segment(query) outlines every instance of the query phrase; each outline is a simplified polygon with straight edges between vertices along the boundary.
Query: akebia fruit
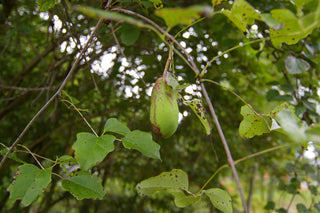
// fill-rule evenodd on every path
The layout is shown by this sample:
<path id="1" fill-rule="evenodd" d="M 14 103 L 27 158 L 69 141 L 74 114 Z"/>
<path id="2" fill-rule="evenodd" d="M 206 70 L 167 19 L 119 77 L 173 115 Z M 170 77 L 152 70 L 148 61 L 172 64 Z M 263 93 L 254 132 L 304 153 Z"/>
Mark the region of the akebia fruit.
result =
<path id="1" fill-rule="evenodd" d="M 178 126 L 178 120 L 179 112 L 177 100 L 176 95 L 176 91 L 169 86 L 162 77 L 156 81 L 152 91 L 151 99 L 150 120 L 152 124 L 152 128 L 154 132 L 161 137 L 168 138 L 174 134 Z"/>

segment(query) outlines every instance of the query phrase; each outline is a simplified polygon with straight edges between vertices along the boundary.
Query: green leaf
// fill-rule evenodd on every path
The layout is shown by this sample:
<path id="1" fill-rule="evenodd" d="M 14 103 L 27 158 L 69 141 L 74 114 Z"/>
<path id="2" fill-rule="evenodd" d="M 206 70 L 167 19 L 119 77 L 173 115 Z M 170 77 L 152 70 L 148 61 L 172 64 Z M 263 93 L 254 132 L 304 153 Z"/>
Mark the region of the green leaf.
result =
<path id="1" fill-rule="evenodd" d="M 104 128 L 104 132 L 111 132 L 116 133 L 121 135 L 125 135 L 132 131 L 124 124 L 119 121 L 115 118 L 111 118 L 107 120 L 105 125 Z"/>
<path id="2" fill-rule="evenodd" d="M 148 0 L 151 1 L 153 3 L 155 8 L 158 9 L 162 8 L 163 6 L 163 4 L 161 0 Z"/>
<path id="3" fill-rule="evenodd" d="M 186 102 L 189 106 L 194 112 L 201 122 L 203 126 L 205 129 L 207 135 L 210 135 L 211 131 L 211 127 L 205 115 L 206 114 L 205 109 L 203 105 L 201 100 L 197 99 L 195 99 L 191 101 L 186 101 Z"/>
<path id="4" fill-rule="evenodd" d="M 191 6 L 193 7 L 183 8 L 166 8 L 154 11 L 156 15 L 159 16 L 164 19 L 169 29 L 170 29 L 175 26 L 180 24 L 185 25 L 190 25 L 195 19 L 199 19 L 204 12 L 207 13 L 211 14 L 211 9 L 205 6 Z"/>
<path id="5" fill-rule="evenodd" d="M 66 155 L 64 155 L 58 158 L 58 163 L 63 164 L 76 164 L 77 162 L 72 156 Z"/>
<path id="6" fill-rule="evenodd" d="M 227 0 L 213 0 L 211 1 L 213 6 L 215 6 L 219 4 L 222 4 L 220 3 Z"/>
<path id="7" fill-rule="evenodd" d="M 136 188 L 138 192 L 139 195 L 144 196 L 146 195 L 149 196 L 158 191 L 163 190 L 171 189 L 178 190 L 183 190 L 187 191 L 189 186 L 188 183 L 188 178 L 187 174 L 183 171 L 179 169 L 174 169 L 168 172 L 164 172 L 157 176 L 149 178 L 137 184 Z M 171 191 L 174 193 L 177 191 Z"/>
<path id="8" fill-rule="evenodd" d="M 283 24 L 275 19 L 276 18 L 273 18 L 271 14 L 261 14 L 263 21 L 271 28 L 275 30 L 281 30 L 283 28 Z"/>
<path id="9" fill-rule="evenodd" d="M 289 74 L 300 74 L 310 69 L 310 64 L 306 61 L 302 59 L 297 58 L 293 56 L 289 56 L 287 57 L 286 57 L 284 61 L 285 61 L 285 66 Z"/>
<path id="10" fill-rule="evenodd" d="M 243 0 L 235 0 L 234 2 L 231 10 L 223 10 L 222 13 L 230 19 L 241 31 L 245 32 L 247 29 L 247 25 L 251 25 L 253 24 L 255 19 L 258 20 L 262 20 L 262 18 L 261 14 L 256 11 L 255 8 L 250 5 L 247 1 Z"/>
<path id="11" fill-rule="evenodd" d="M 208 196 L 210 200 L 213 205 L 214 206 L 225 213 L 232 213 L 233 211 L 232 205 L 232 201 L 230 196 L 226 191 L 219 188 L 212 188 L 204 191 L 207 196 Z"/>
<path id="12" fill-rule="evenodd" d="M 269 114 L 271 118 L 276 118 L 278 113 L 284 110 L 288 110 L 292 112 L 293 113 L 295 112 L 294 109 L 295 108 L 287 103 L 283 103 L 279 105 L 272 110 Z"/>
<path id="13" fill-rule="evenodd" d="M 105 193 L 101 184 L 97 176 L 92 176 L 89 174 L 82 174 L 82 175 L 71 177 L 66 179 L 62 181 L 62 187 L 66 190 L 68 191 L 79 200 L 86 199 L 101 199 L 104 197 Z"/>
<path id="14" fill-rule="evenodd" d="M 202 195 L 185 195 L 184 191 L 177 189 L 168 189 L 168 192 L 172 195 L 174 196 L 174 201 L 176 206 L 180 208 L 183 208 L 192 204 L 200 200 L 201 196 Z"/>
<path id="15" fill-rule="evenodd" d="M 125 135 L 125 136 L 122 140 L 122 142 L 125 148 L 138 150 L 140 152 L 144 155 L 151 158 L 157 159 L 161 160 L 160 155 L 159 149 L 160 151 L 160 145 L 153 141 L 150 133 L 144 132 L 139 130 L 135 130 L 131 132 Z"/>
<path id="16" fill-rule="evenodd" d="M 16 161 L 17 162 L 25 164 L 28 163 L 24 161 L 18 157 L 16 152 L 13 152 L 9 154 L 8 157 L 8 158 Z M 0 154 L 3 156 L 7 153 L 9 149 L 8 148 L 4 148 L 0 150 Z"/>
<path id="17" fill-rule="evenodd" d="M 102 18 L 115 21 L 123 21 L 136 26 L 141 27 L 146 27 L 146 25 L 142 22 L 138 20 L 128 16 L 114 12 L 107 11 L 84 6 L 75 6 L 74 9 L 79 11 L 85 14 L 94 18 Z"/>
<path id="18" fill-rule="evenodd" d="M 263 135 L 261 134 L 270 132 L 270 130 L 266 122 L 268 122 L 263 117 L 256 114 L 255 113 L 248 105 L 245 105 L 241 107 L 241 114 L 245 118 L 241 121 L 239 129 L 240 136 L 243 137 L 251 138 L 257 135 Z"/>
<path id="19" fill-rule="evenodd" d="M 50 168 L 42 170 L 35 166 L 31 164 L 25 164 L 18 167 L 17 171 L 14 177 L 14 180 L 7 190 L 11 193 L 9 198 L 12 202 L 18 199 L 21 199 L 23 205 L 27 206 L 37 199 L 37 198 L 45 189 L 51 181 L 51 173 L 52 169 Z"/>
<path id="20" fill-rule="evenodd" d="M 144 196 L 150 196 L 156 192 L 164 190 L 174 196 L 174 201 L 176 206 L 182 208 L 190 205 L 200 200 L 201 194 L 190 194 L 188 191 L 188 178 L 187 174 L 183 171 L 178 169 L 174 169 L 169 172 L 164 172 L 157 176 L 149 178 L 137 184 L 136 188 L 139 195 Z M 186 195 L 185 192 L 189 193 L 189 195 Z"/>
<path id="21" fill-rule="evenodd" d="M 40 12 L 48 11 L 48 10 L 52 8 L 57 4 L 58 4 L 58 1 L 56 0 L 38 0 L 38 8 Z"/>
<path id="22" fill-rule="evenodd" d="M 300 143 L 304 143 L 308 141 L 308 139 L 305 133 L 305 130 L 300 123 L 299 123 L 297 118 L 293 112 L 289 110 L 284 110 L 278 113 L 277 114 L 276 119 L 288 137 L 292 139 L 292 141 Z"/>
<path id="23" fill-rule="evenodd" d="M 75 151 L 75 157 L 78 161 L 82 170 L 87 170 L 99 163 L 106 157 L 108 153 L 112 152 L 114 149 L 114 145 L 113 143 L 115 139 L 115 137 L 111 135 L 104 135 L 100 137 L 96 137 L 95 135 L 88 133 L 78 133 L 77 135 L 77 139 L 75 143 L 72 147 Z"/>
<path id="24" fill-rule="evenodd" d="M 128 46 L 130 46 L 134 44 L 139 38 L 141 30 L 137 27 L 133 25 L 125 23 L 124 22 L 121 26 L 120 31 L 119 29 L 120 34 L 120 38 L 123 43 Z"/>
<path id="25" fill-rule="evenodd" d="M 320 25 L 320 3 L 316 11 L 308 14 L 298 19 L 290 10 L 286 9 L 276 9 L 271 11 L 271 16 L 277 21 L 283 23 L 283 28 L 280 30 L 270 29 L 271 40 L 273 44 L 276 48 L 281 48 L 281 43 L 285 43 L 290 45 L 295 44 L 300 40 L 304 38 L 310 34 L 314 29 Z"/>

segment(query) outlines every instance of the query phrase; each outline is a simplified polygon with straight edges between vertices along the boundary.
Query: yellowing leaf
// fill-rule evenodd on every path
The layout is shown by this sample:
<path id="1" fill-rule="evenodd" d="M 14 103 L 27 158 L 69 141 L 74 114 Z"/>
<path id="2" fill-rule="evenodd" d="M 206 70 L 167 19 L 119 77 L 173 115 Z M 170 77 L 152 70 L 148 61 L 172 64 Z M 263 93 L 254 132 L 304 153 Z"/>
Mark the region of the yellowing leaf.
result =
<path id="1" fill-rule="evenodd" d="M 243 120 L 240 124 L 239 131 L 240 136 L 242 137 L 251 138 L 257 135 L 263 135 L 261 134 L 266 133 L 270 132 L 270 130 L 266 122 L 267 122 L 267 118 L 263 118 L 262 116 L 255 114 L 253 110 L 247 105 L 245 105 L 241 107 L 241 116 L 242 114 L 244 118 Z"/>
<path id="2" fill-rule="evenodd" d="M 149 196 L 158 191 L 162 190 L 171 189 L 188 190 L 189 185 L 188 182 L 188 178 L 187 174 L 183 171 L 178 169 L 174 169 L 169 172 L 164 172 L 157 176 L 149 178 L 137 184 L 136 188 L 139 194 L 143 196 L 147 195 Z"/>
<path id="3" fill-rule="evenodd" d="M 217 188 L 213 188 L 211 189 L 205 190 L 205 193 L 209 198 L 212 204 L 218 209 L 224 212 L 225 213 L 233 213 L 232 202 L 230 195 L 224 190 Z"/>
<path id="4" fill-rule="evenodd" d="M 252 7 L 249 3 L 244 0 L 235 0 L 234 2 L 231 10 L 225 10 L 221 12 L 228 17 L 241 31 L 245 32 L 247 29 L 247 25 L 251 25 L 253 24 L 255 19 L 260 20 L 262 20 L 262 17 L 260 13 L 256 11 L 254 7 Z"/>
<path id="5" fill-rule="evenodd" d="M 276 9 L 271 11 L 272 17 L 277 21 L 283 23 L 283 28 L 279 30 L 270 29 L 271 40 L 274 46 L 278 48 L 281 48 L 281 43 L 285 43 L 290 45 L 295 44 L 300 40 L 304 38 L 310 34 L 314 29 L 320 25 L 320 2 L 318 8 L 315 12 L 306 15 L 298 19 L 290 10 L 286 9 Z"/>

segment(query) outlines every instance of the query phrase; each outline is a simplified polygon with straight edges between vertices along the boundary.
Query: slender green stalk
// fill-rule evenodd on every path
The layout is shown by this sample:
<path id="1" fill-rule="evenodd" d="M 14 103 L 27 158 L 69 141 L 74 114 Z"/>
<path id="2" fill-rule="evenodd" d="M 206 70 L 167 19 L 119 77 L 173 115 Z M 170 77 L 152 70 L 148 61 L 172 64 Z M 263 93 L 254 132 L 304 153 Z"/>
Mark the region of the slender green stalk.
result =
<path id="1" fill-rule="evenodd" d="M 299 145 L 295 143 L 289 143 L 291 144 L 286 144 L 277 146 L 267 149 L 261 151 L 244 157 L 234 161 L 234 163 L 235 165 L 241 162 L 254 157 L 270 152 L 280 149 L 296 145 Z M 220 166 L 214 173 L 206 182 L 201 188 L 199 191 L 200 193 L 222 169 L 229 167 L 229 165 L 227 164 L 223 164 L 225 165 Z"/>
<path id="2" fill-rule="evenodd" d="M 220 54 L 211 59 L 207 64 L 202 70 L 200 74 L 201 77 L 204 76 L 205 73 L 204 73 L 211 64 L 220 57 L 227 53 L 228 53 L 236 49 L 241 48 L 248 45 L 255 43 L 257 43 L 263 41 L 268 40 L 271 38 L 269 37 L 265 38 L 262 38 L 255 40 L 247 42 L 248 43 L 240 44 L 238 45 L 226 50 Z"/>
<path id="3" fill-rule="evenodd" d="M 70 101 L 64 99 L 61 101 L 66 102 L 72 106 L 79 114 L 83 120 L 84 120 L 88 127 L 89 127 L 96 137 L 100 137 L 98 135 L 90 124 L 86 119 L 75 105 Z"/>

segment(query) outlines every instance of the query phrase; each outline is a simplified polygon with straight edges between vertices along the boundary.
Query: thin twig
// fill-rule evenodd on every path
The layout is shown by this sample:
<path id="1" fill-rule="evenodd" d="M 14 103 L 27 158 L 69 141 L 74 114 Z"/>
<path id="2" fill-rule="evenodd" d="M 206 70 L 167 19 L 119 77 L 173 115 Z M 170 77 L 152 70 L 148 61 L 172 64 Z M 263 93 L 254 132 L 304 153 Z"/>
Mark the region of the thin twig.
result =
<path id="1" fill-rule="evenodd" d="M 83 120 L 84 120 L 88 127 L 89 127 L 96 137 L 100 137 L 98 135 L 93 128 L 89 123 L 87 120 L 82 114 L 76 106 L 70 101 L 63 99 L 65 100 L 61 100 L 65 102 L 66 102 L 72 106 L 79 114 Z"/>
<path id="2" fill-rule="evenodd" d="M 72 75 L 76 69 L 84 54 L 87 50 L 91 43 L 95 35 L 103 20 L 104 19 L 100 18 L 97 24 L 91 34 L 91 35 L 74 63 L 69 72 L 60 86 L 53 96 L 48 100 L 36 114 L 29 122 L 20 134 L 12 144 L 7 152 L 2 159 L 0 163 L 0 170 L 8 156 L 13 150 L 14 148 L 18 143 L 30 127 L 39 116 L 50 104 L 61 92 L 62 90 L 70 79 Z"/>
<path id="3" fill-rule="evenodd" d="M 163 80 L 166 81 L 167 72 L 169 68 L 170 63 L 172 60 L 172 45 L 170 45 L 169 49 L 169 53 L 166 63 L 163 74 Z"/>
<path id="4" fill-rule="evenodd" d="M 193 70 L 197 75 L 199 74 L 199 70 L 196 65 L 194 61 L 191 56 L 181 44 L 171 35 L 154 22 L 146 17 L 132 11 L 121 8 L 113 8 L 112 11 L 116 11 L 124 13 L 135 16 L 145 21 L 153 26 L 165 36 L 170 40 L 174 42 L 181 50 L 186 56 L 191 65 L 191 67 Z"/>
<path id="5" fill-rule="evenodd" d="M 248 210 L 241 185 L 233 160 L 232 156 L 223 132 L 217 117 L 214 110 L 212 103 L 208 95 L 204 85 L 202 81 L 200 84 L 202 89 L 202 93 L 203 93 L 208 104 L 212 115 L 216 126 L 228 157 L 228 161 L 232 169 L 233 174 L 235 177 L 239 192 L 242 202 L 245 213 L 248 213 Z M 115 8 L 111 11 L 116 11 L 124 13 L 135 16 L 147 22 L 153 26 L 158 30 L 165 36 L 170 40 L 176 44 L 181 50 L 184 53 L 191 65 L 192 70 L 196 73 L 197 76 L 199 76 L 200 72 L 193 59 L 189 53 L 186 50 L 174 37 L 164 30 L 158 25 L 151 20 L 139 14 L 132 11 L 120 8 Z"/>
<path id="6" fill-rule="evenodd" d="M 235 178 L 235 179 L 239 192 L 245 213 L 248 213 L 248 209 L 242 188 L 237 171 L 227 142 L 220 124 L 218 119 L 217 117 L 211 101 L 209 97 L 203 82 L 200 83 L 202 90 L 202 92 L 205 98 L 208 105 L 215 124 L 217 128 L 219 135 L 221 139 L 228 158 L 228 163 L 231 168 L 233 174 Z"/>
<path id="7" fill-rule="evenodd" d="M 29 154 L 32 155 L 32 156 L 37 163 L 41 168 L 43 171 L 44 169 L 44 168 L 41 163 L 37 160 L 36 156 L 25 146 L 21 144 L 17 144 L 17 145 L 22 147 L 22 148 L 26 149 Z"/>
<path id="8" fill-rule="evenodd" d="M 0 84 L 0 88 L 8 89 L 9 90 L 13 90 L 28 91 L 36 91 L 49 90 L 53 90 L 58 87 L 56 86 L 52 87 L 52 86 L 43 87 L 33 88 L 17 87 L 13 86 L 9 86 Z"/>

